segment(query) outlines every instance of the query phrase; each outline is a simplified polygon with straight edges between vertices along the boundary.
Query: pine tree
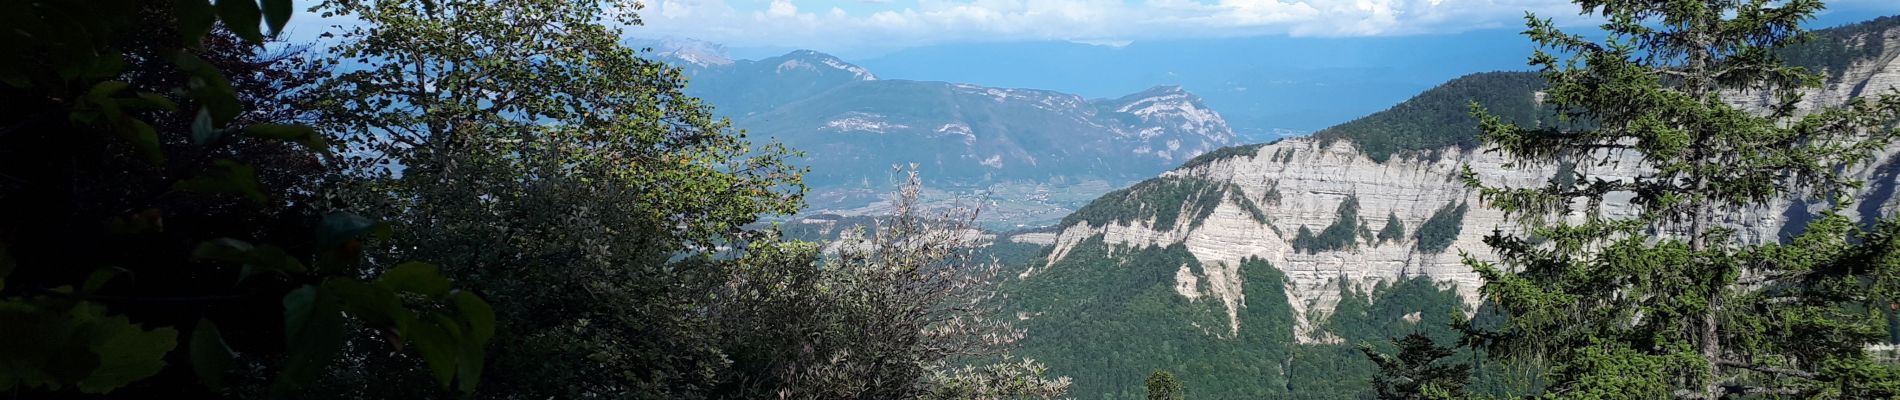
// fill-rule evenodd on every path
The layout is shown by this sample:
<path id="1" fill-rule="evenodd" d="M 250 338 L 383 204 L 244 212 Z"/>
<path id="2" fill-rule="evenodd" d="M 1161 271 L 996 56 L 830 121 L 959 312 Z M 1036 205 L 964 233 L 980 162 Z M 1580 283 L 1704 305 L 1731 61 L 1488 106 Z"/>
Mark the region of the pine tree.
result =
<path id="1" fill-rule="evenodd" d="M 1180 400 L 1184 399 L 1183 387 L 1175 378 L 1171 373 L 1161 370 L 1156 370 L 1150 376 L 1146 382 L 1148 400 Z"/>
<path id="2" fill-rule="evenodd" d="M 1448 399 L 1465 397 L 1464 387 L 1470 374 L 1469 366 L 1441 361 L 1455 354 L 1452 349 L 1439 346 L 1430 337 L 1420 333 L 1415 333 L 1391 341 L 1399 349 L 1396 355 L 1383 355 L 1369 346 L 1361 346 L 1360 350 L 1378 367 L 1380 373 L 1373 378 L 1372 384 L 1378 399 L 1418 400 L 1423 399 Z"/>
<path id="3" fill-rule="evenodd" d="M 1865 346 L 1885 339 L 1885 321 L 1879 309 L 1900 290 L 1900 223 L 1889 221 L 1865 230 L 1835 212 L 1851 204 L 1852 172 L 1889 145 L 1900 95 L 1812 110 L 1800 108 L 1801 89 L 1818 85 L 1821 77 L 1781 63 L 1773 49 L 1804 40 L 1801 24 L 1823 7 L 1819 1 L 1651 0 L 1577 0 L 1584 13 L 1601 14 L 1608 39 L 1600 43 L 1557 30 L 1550 20 L 1528 15 L 1528 36 L 1542 47 L 1530 59 L 1550 84 L 1544 100 L 1561 118 L 1541 126 L 1512 125 L 1474 105 L 1484 144 L 1523 163 L 1592 165 L 1610 158 L 1637 157 L 1644 172 L 1632 179 L 1584 175 L 1566 185 L 1554 180 L 1541 187 L 1491 187 L 1467 167 L 1464 178 L 1488 205 L 1515 217 L 1524 229 L 1494 233 L 1485 240 L 1502 258 L 1497 263 L 1465 258 L 1486 280 L 1480 292 L 1512 315 L 1500 328 L 1471 330 L 1467 340 L 1486 346 L 1493 357 L 1545 360 L 1551 366 L 1548 393 L 1564 398 L 1717 398 L 1752 395 L 1788 395 L 1806 398 L 1890 398 L 1900 394 L 1900 368 L 1869 359 Z M 1832 204 L 1790 242 L 1762 244 L 1737 233 L 1734 216 L 1763 209 L 1785 199 Z M 1775 103 L 1754 111 L 1722 101 L 1722 93 L 1767 94 Z M 1627 218 L 1602 214 L 1604 202 L 1626 198 L 1635 212 Z"/>

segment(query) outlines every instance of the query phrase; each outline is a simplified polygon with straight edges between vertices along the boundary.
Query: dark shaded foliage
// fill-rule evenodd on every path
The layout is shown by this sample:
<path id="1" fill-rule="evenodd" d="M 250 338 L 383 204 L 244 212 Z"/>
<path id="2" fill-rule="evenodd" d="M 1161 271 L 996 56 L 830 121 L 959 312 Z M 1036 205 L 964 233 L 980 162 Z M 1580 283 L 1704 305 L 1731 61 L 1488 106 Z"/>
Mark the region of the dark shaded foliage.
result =
<path id="1" fill-rule="evenodd" d="M 1112 223 L 1125 225 L 1140 220 L 1153 220 L 1155 227 L 1173 227 L 1183 218 L 1187 218 L 1191 226 L 1198 226 L 1211 214 L 1224 198 L 1231 198 L 1259 221 L 1265 221 L 1266 215 L 1253 200 L 1246 197 L 1243 190 L 1231 183 L 1215 182 L 1200 178 L 1171 176 L 1151 179 L 1105 195 L 1064 218 L 1059 225 L 1068 226 L 1083 222 L 1098 226 Z"/>
<path id="2" fill-rule="evenodd" d="M 1439 209 L 1419 227 L 1416 233 L 1416 249 L 1429 253 L 1438 253 L 1447 250 L 1461 232 L 1464 215 L 1468 210 L 1468 204 L 1463 203 L 1445 205 Z"/>
<path id="3" fill-rule="evenodd" d="M 1311 253 L 1341 250 L 1355 246 L 1362 232 L 1367 229 L 1362 227 L 1358 212 L 1358 199 L 1354 196 L 1348 196 L 1336 209 L 1336 220 L 1317 234 L 1302 226 L 1299 232 L 1290 244 L 1294 249 Z"/>
<path id="4" fill-rule="evenodd" d="M 1423 154 L 1451 147 L 1469 151 L 1477 146 L 1477 120 L 1470 115 L 1468 105 L 1475 101 L 1508 120 L 1529 125 L 1554 118 L 1554 112 L 1538 107 L 1533 94 L 1544 87 L 1543 81 L 1537 74 L 1526 72 L 1488 72 L 1463 76 L 1435 87 L 1386 110 L 1316 132 L 1312 136 L 1325 146 L 1339 140 L 1349 140 L 1374 161 L 1383 162 L 1396 155 Z"/>

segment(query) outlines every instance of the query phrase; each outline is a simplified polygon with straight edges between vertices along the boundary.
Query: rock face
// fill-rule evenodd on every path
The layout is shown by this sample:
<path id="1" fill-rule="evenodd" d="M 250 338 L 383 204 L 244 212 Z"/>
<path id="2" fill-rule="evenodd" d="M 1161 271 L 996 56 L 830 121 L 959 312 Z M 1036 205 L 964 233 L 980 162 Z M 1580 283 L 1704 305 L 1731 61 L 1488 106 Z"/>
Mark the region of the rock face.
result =
<path id="1" fill-rule="evenodd" d="M 1219 201 L 1187 201 L 1157 207 L 1183 207 L 1180 218 L 1138 218 L 1125 221 L 1071 218 L 1061 227 L 1043 268 L 1058 263 L 1081 245 L 1097 238 L 1116 249 L 1136 249 L 1181 244 L 1205 267 L 1199 274 L 1184 267 L 1175 275 L 1177 293 L 1191 301 L 1218 301 L 1226 308 L 1232 332 L 1241 326 L 1234 316 L 1245 299 L 1237 266 L 1247 258 L 1265 259 L 1287 276 L 1286 294 L 1297 317 L 1296 336 L 1301 343 L 1325 343 L 1335 340 L 1316 325 L 1340 302 L 1343 288 L 1363 289 L 1408 278 L 1427 277 L 1443 288 L 1455 288 L 1469 307 L 1475 307 L 1481 279 L 1461 261 L 1461 253 L 1481 259 L 1496 259 L 1481 238 L 1495 229 L 1512 229 L 1513 224 L 1499 212 L 1482 206 L 1475 193 L 1456 180 L 1459 169 L 1468 164 L 1489 183 L 1516 186 L 1541 185 L 1556 176 L 1557 165 L 1515 165 L 1501 156 L 1478 151 L 1442 150 L 1436 159 L 1396 157 L 1382 163 L 1368 158 L 1350 141 L 1323 142 L 1302 137 L 1238 150 L 1211 161 L 1195 163 L 1164 173 L 1160 179 L 1198 180 L 1229 188 L 1222 192 L 1201 192 L 1199 196 L 1220 196 Z M 1840 104 L 1850 98 L 1900 89 L 1900 40 L 1887 40 L 1883 55 L 1855 63 L 1836 80 L 1806 97 L 1803 107 Z M 1891 213 L 1900 203 L 1894 194 L 1900 161 L 1892 151 L 1874 163 L 1851 172 L 1869 182 L 1859 214 Z M 1772 242 L 1802 221 L 1786 221 L 1785 210 L 1805 206 L 1782 203 L 1730 215 L 1725 224 L 1739 229 L 1744 240 Z M 1319 232 L 1338 223 L 1340 206 L 1351 198 L 1357 205 L 1357 219 L 1343 249 L 1296 250 L 1296 231 Z M 1420 245 L 1416 232 L 1437 214 L 1467 204 L 1448 247 L 1441 251 Z M 1632 158 L 1578 169 L 1589 176 L 1611 179 L 1634 176 L 1642 169 Z M 1388 217 L 1397 218 L 1406 233 L 1396 240 L 1376 240 L 1373 234 L 1388 223 Z M 1726 98 L 1749 107 L 1763 107 L 1765 100 L 1759 94 L 1731 93 Z M 1610 199 L 1604 210 L 1615 215 L 1629 212 L 1629 205 Z M 1038 279 L 1032 271 L 1022 279 Z"/>

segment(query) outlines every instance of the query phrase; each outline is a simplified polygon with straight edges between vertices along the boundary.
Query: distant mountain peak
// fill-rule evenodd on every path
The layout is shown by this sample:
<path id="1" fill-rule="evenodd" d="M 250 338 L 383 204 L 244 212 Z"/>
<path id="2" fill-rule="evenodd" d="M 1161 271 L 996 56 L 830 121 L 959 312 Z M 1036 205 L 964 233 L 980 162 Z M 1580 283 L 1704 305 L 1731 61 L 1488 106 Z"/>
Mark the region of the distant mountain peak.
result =
<path id="1" fill-rule="evenodd" d="M 1177 85 L 1162 85 L 1106 102 L 1107 107 L 1116 112 L 1131 114 L 1145 122 L 1160 127 L 1169 127 L 1181 132 L 1204 138 L 1222 145 L 1230 144 L 1234 139 L 1231 129 L 1219 114 L 1206 106 L 1200 97 Z M 1146 129 L 1135 133 L 1145 139 L 1161 134 L 1162 130 Z"/>
<path id="2" fill-rule="evenodd" d="M 812 50 L 796 50 L 779 57 L 761 61 L 777 62 L 776 70 L 781 73 L 792 70 L 811 70 L 815 71 L 825 68 L 845 71 L 852 74 L 857 80 L 866 81 L 877 80 L 876 76 L 866 69 L 828 54 Z"/>
<path id="3" fill-rule="evenodd" d="M 1154 112 L 1153 107 L 1162 106 L 1180 108 L 1206 108 L 1201 98 L 1178 85 L 1160 85 L 1111 101 L 1110 104 L 1117 104 L 1116 111 L 1142 114 L 1144 109 L 1149 109 Z"/>
<path id="4" fill-rule="evenodd" d="M 1180 85 L 1167 84 L 1165 85 L 1156 85 L 1137 93 L 1136 95 L 1149 94 L 1181 93 L 1185 94 L 1189 93 Z"/>
<path id="5" fill-rule="evenodd" d="M 672 59 L 699 66 L 719 66 L 732 64 L 736 61 L 727 56 L 724 46 L 715 43 L 689 38 L 665 37 L 656 39 L 629 39 L 625 42 L 631 46 L 651 49 L 654 55 Z"/>

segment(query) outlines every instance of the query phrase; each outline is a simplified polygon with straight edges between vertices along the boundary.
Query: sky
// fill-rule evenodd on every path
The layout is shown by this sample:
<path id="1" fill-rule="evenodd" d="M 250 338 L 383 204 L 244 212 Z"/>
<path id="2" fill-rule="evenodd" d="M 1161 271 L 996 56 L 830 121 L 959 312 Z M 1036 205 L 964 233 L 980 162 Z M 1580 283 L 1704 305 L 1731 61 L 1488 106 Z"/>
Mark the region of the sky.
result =
<path id="1" fill-rule="evenodd" d="M 872 54 L 911 47 L 958 43 L 1063 40 L 1112 46 L 1142 40 L 1281 35 L 1296 37 L 1345 37 L 1432 34 L 1521 26 L 1525 10 L 1572 25 L 1586 23 L 1569 0 L 648 0 L 640 14 L 646 25 L 629 29 L 629 35 L 650 38 L 690 38 L 736 47 L 813 49 L 840 54 Z M 1900 14 L 1900 0 L 1839 0 L 1828 2 L 1836 10 L 1871 16 Z"/>
<path id="2" fill-rule="evenodd" d="M 794 49 L 811 49 L 852 58 L 873 57 L 898 50 L 935 45 L 1002 42 L 1065 41 L 1118 47 L 1135 41 L 1272 36 L 1297 37 L 1364 37 L 1426 35 L 1521 27 L 1524 12 L 1531 11 L 1567 26 L 1594 24 L 1568 0 L 640 0 L 643 25 L 625 28 L 629 37 L 652 39 L 688 38 L 723 45 L 738 55 L 775 54 Z M 1832 0 L 1819 19 L 1836 23 L 1900 14 L 1900 0 Z M 350 23 L 335 18 L 327 19 L 306 11 L 293 18 L 287 34 L 295 42 L 322 42 L 316 37 L 330 25 Z"/>

